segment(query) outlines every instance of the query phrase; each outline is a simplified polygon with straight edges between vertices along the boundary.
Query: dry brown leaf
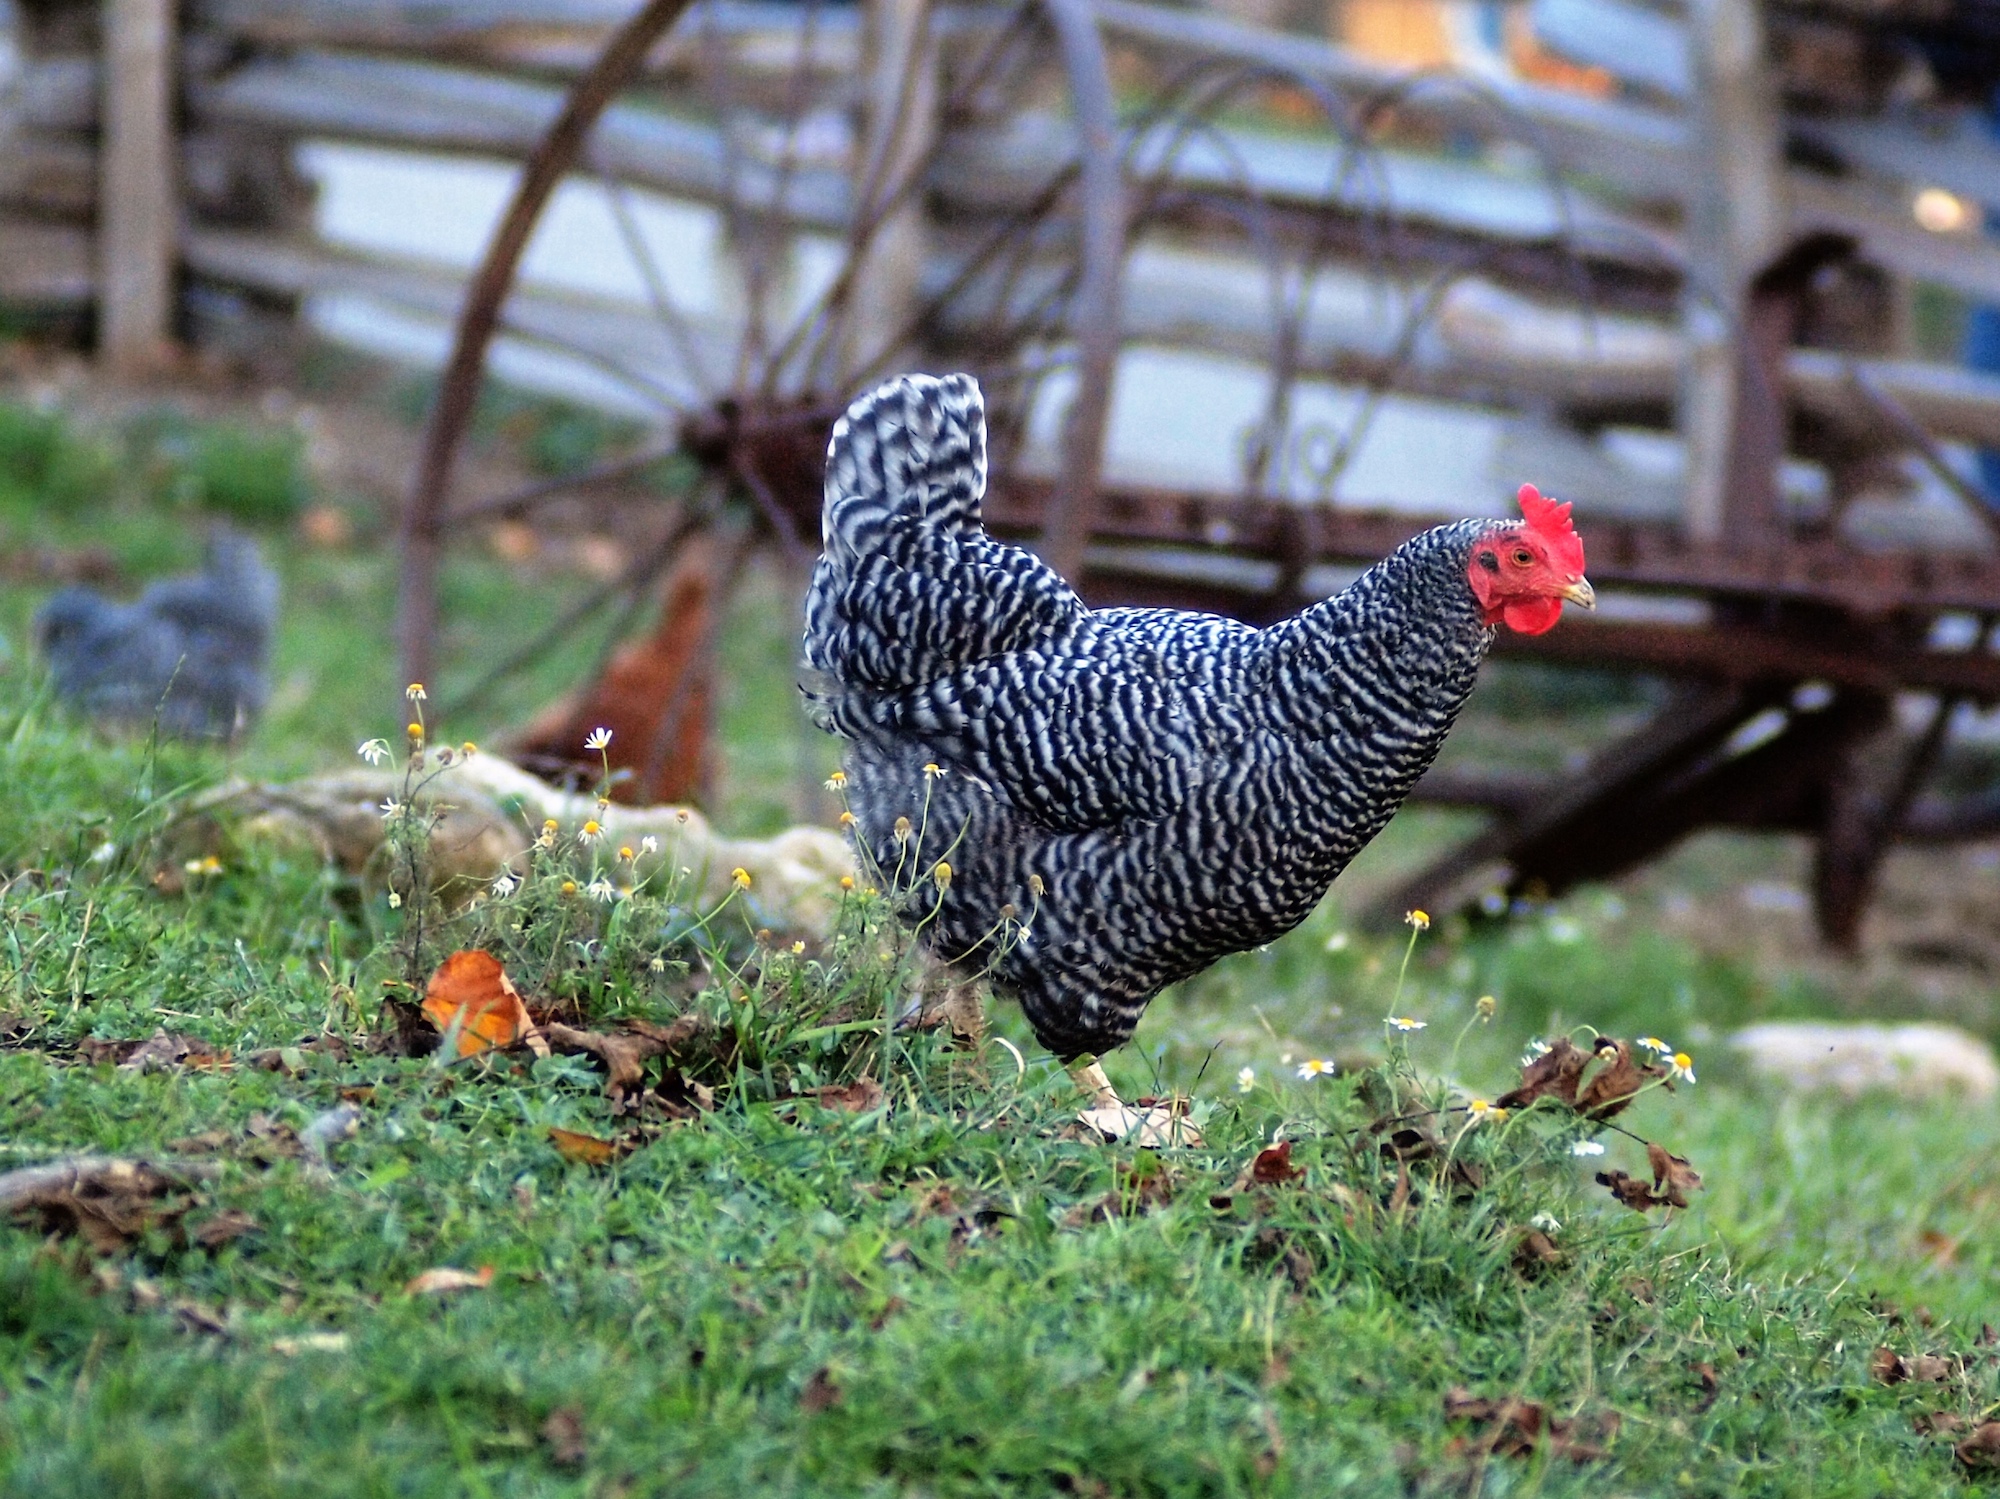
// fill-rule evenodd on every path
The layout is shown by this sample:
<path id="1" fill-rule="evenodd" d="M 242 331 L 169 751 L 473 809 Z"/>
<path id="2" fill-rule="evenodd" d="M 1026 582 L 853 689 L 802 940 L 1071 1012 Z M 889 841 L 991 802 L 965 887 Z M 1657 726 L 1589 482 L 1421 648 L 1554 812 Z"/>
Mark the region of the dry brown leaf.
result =
<path id="1" fill-rule="evenodd" d="M 1954 1453 L 1958 1461 L 1970 1470 L 1987 1471 L 2000 1469 L 2000 1421 L 1986 1421 L 1977 1426 L 1972 1434 L 1954 1446 Z"/>
<path id="2" fill-rule="evenodd" d="M 423 1014 L 442 1035 L 458 1025 L 457 1055 L 464 1057 L 523 1043 L 540 1056 L 549 1055 L 549 1047 L 499 961 L 483 949 L 453 952 L 430 978 L 422 1006 Z"/>
<path id="3" fill-rule="evenodd" d="M 1655 1198 L 1648 1184 L 1644 1179 L 1632 1177 L 1622 1170 L 1596 1173 L 1596 1181 L 1607 1188 L 1616 1199 L 1625 1205 L 1643 1213 L 1655 1207 L 1663 1205 L 1662 1200 Z"/>
<path id="4" fill-rule="evenodd" d="M 1531 1274 L 1543 1269 L 1557 1267 L 1563 1263 L 1564 1255 L 1544 1231 L 1531 1228 L 1520 1234 L 1513 1261 L 1518 1269 Z"/>
<path id="5" fill-rule="evenodd" d="M 448 1294 L 471 1289 L 483 1289 L 489 1287 L 494 1279 L 495 1271 L 493 1266 L 486 1265 L 473 1272 L 455 1267 L 436 1267 L 425 1271 L 412 1278 L 405 1288 L 408 1295 Z"/>
<path id="6" fill-rule="evenodd" d="M 226 1209 L 216 1214 L 194 1229 L 191 1236 L 194 1243 L 203 1248 L 213 1250 L 242 1237 L 260 1232 L 260 1226 L 251 1214 L 238 1209 Z"/>
<path id="7" fill-rule="evenodd" d="M 1143 1108 L 1119 1104 L 1096 1106 L 1080 1111 L 1076 1117 L 1078 1121 L 1108 1141 L 1128 1140 L 1140 1148 L 1156 1149 L 1169 1146 L 1198 1147 L 1203 1143 L 1200 1131 L 1173 1106 L 1149 1106 Z"/>
<path id="8" fill-rule="evenodd" d="M 1550 1418 L 1541 1402 L 1520 1398 L 1491 1399 L 1474 1396 L 1461 1386 L 1448 1392 L 1444 1401 L 1447 1420 L 1465 1420 L 1485 1427 L 1468 1438 L 1456 1438 L 1451 1445 L 1457 1452 L 1507 1457 L 1528 1457 L 1544 1444 L 1551 1455 L 1581 1463 L 1599 1460 L 1606 1455 L 1605 1445 L 1619 1430 L 1620 1418 L 1615 1411 L 1570 1419 Z"/>
<path id="9" fill-rule="evenodd" d="M 800 1396 L 800 1405 L 807 1415 L 815 1415 L 841 1403 L 844 1393 L 833 1380 L 827 1367 L 820 1367 L 809 1379 Z"/>
<path id="10" fill-rule="evenodd" d="M 1705 1361 L 1689 1364 L 1689 1370 L 1696 1376 L 1703 1398 L 1696 1409 L 1706 1411 L 1713 1403 L 1720 1390 L 1720 1380 L 1719 1375 L 1713 1364 Z"/>
<path id="11" fill-rule="evenodd" d="M 1933 1229 L 1927 1229 L 1918 1234 L 1918 1242 L 1923 1251 L 1936 1267 L 1945 1268 L 1955 1264 L 1961 1245 L 1961 1240 Z"/>
<path id="12" fill-rule="evenodd" d="M 1656 1143 L 1647 1142 L 1647 1154 L 1654 1178 L 1654 1196 L 1672 1206 L 1685 1209 L 1689 1207 L 1686 1192 L 1700 1189 L 1703 1180 L 1686 1159 L 1671 1154 Z"/>
<path id="13" fill-rule="evenodd" d="M 232 1065 L 229 1053 L 216 1050 L 197 1038 L 161 1029 L 144 1039 L 107 1039 L 87 1038 L 78 1043 L 79 1053 L 91 1064 L 112 1062 L 122 1070 L 146 1072 L 181 1066 L 196 1068 L 219 1069 Z"/>
<path id="14" fill-rule="evenodd" d="M 1260 1150 L 1251 1161 L 1248 1171 L 1249 1182 L 1259 1185 L 1281 1185 L 1303 1178 L 1306 1174 L 1305 1168 L 1291 1165 L 1292 1141 L 1282 1140 Z"/>
<path id="15" fill-rule="evenodd" d="M 580 1467 L 587 1459 L 587 1444 L 581 1407 L 570 1405 L 554 1409 L 539 1428 L 539 1437 L 548 1449 L 550 1461 L 561 1467 Z"/>
<path id="16" fill-rule="evenodd" d="M 1664 1075 L 1662 1069 L 1635 1061 L 1627 1043 L 1606 1039 L 1599 1042 L 1596 1055 L 1606 1063 L 1585 1085 L 1576 1100 L 1577 1111 L 1595 1120 L 1606 1120 L 1623 1111 L 1647 1083 Z"/>
<path id="17" fill-rule="evenodd" d="M 866 1113 L 882 1106 L 887 1097 L 880 1083 L 868 1076 L 864 1076 L 845 1086 L 829 1085 L 816 1088 L 809 1091 L 823 1107 L 840 1112 Z"/>
<path id="18" fill-rule="evenodd" d="M 1527 1107 L 1542 1097 L 1552 1097 L 1572 1108 L 1576 1106 L 1579 1080 L 1592 1055 L 1578 1048 L 1566 1037 L 1558 1037 L 1544 1054 L 1522 1067 L 1522 1085 L 1496 1099 L 1496 1107 L 1513 1110 Z"/>
<path id="19" fill-rule="evenodd" d="M 551 1020 L 544 1026 L 544 1034 L 554 1050 L 596 1056 L 607 1070 L 606 1092 L 619 1104 L 636 1108 L 643 1085 L 645 1065 L 651 1058 L 676 1051 L 704 1029 L 705 1023 L 699 1016 L 685 1016 L 665 1027 L 638 1020 L 623 1021 L 615 1032 L 590 1031 Z M 662 1078 L 662 1092 L 666 1090 L 666 1077 Z"/>
<path id="20" fill-rule="evenodd" d="M 680 1121 L 689 1120 L 714 1109 L 714 1091 L 689 1077 L 679 1069 L 667 1068 L 650 1098 L 667 1119 Z"/>
<path id="21" fill-rule="evenodd" d="M 1941 1411 L 1929 1413 L 1920 1413 L 1912 1418 L 1913 1429 L 1918 1435 L 1953 1436 L 1965 1428 L 1965 1419 L 1955 1412 Z"/>
<path id="22" fill-rule="evenodd" d="M 118 1252 L 154 1227 L 174 1229 L 194 1202 L 187 1190 L 187 1178 L 198 1170 L 184 1166 L 171 1171 L 146 1162 L 94 1157 L 19 1169 L 0 1176 L 0 1214 L 11 1216 L 34 1214 L 41 1232 L 78 1236 L 97 1254 Z"/>
<path id="23" fill-rule="evenodd" d="M 606 1165 L 623 1153 L 618 1143 L 558 1127 L 550 1127 L 548 1133 L 552 1143 L 562 1158 L 573 1163 L 589 1166 Z"/>
<path id="24" fill-rule="evenodd" d="M 1910 1364 L 1911 1379 L 1921 1383 L 1939 1383 L 1951 1379 L 1956 1371 L 1951 1359 L 1934 1354 L 1925 1353 L 1916 1357 Z"/>
<path id="25" fill-rule="evenodd" d="M 1910 1372 L 1908 1363 L 1890 1348 L 1883 1346 L 1875 1349 L 1870 1360 L 1870 1373 L 1876 1382 L 1886 1385 L 1894 1385 L 1909 1380 Z"/>

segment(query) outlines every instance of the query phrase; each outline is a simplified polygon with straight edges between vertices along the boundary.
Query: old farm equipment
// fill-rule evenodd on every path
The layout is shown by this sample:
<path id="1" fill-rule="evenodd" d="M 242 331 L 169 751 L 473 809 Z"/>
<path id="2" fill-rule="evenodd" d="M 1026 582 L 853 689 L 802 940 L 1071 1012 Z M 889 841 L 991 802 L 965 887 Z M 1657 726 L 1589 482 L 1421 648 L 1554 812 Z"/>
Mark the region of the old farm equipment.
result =
<path id="1" fill-rule="evenodd" d="M 1992 513 L 1960 474 L 1955 445 L 2000 446 L 2000 380 L 1909 357 L 1909 287 L 2000 302 L 2000 245 L 1971 210 L 1913 218 L 1913 197 L 1960 208 L 2000 178 L 2000 150 L 1949 107 L 1951 87 L 1981 85 L 1978 46 L 1932 68 L 1930 103 L 1909 71 L 1972 15 L 1705 2 L 1681 17 L 1622 3 L 1523 6 L 1533 53 L 1455 70 L 1141 0 L 1033 0 L 1017 5 L 472 0 L 355 6 L 324 0 L 197 0 L 184 91 L 191 130 L 244 181 L 273 139 L 328 137 L 525 160 L 509 211 L 470 281 L 344 253 L 197 202 L 180 250 L 197 282 L 289 298 L 359 289 L 451 316 L 455 336 L 403 524 L 402 654 L 407 667 L 461 700 L 484 689 L 454 668 L 440 569 L 496 521 L 633 501 L 628 479 L 671 458 L 684 479 L 671 499 L 648 499 L 623 570 L 502 653 L 518 668 L 563 634 L 594 627 L 610 649 L 669 589 L 722 591 L 752 546 L 811 557 L 825 428 L 855 389 L 897 366 L 975 370 L 996 413 L 993 525 L 1039 546 L 1094 599 L 1192 604 L 1263 621 L 1298 608 L 1427 523 L 1500 507 L 1523 478 L 1576 500 L 1604 610 L 1508 650 L 1534 660 L 1653 673 L 1675 684 L 1657 718 L 1559 784 L 1453 769 L 1419 792 L 1493 813 L 1488 829 L 1406 892 L 1430 903 L 1486 888 L 1521 896 L 1618 873 L 1705 824 L 1783 827 L 1816 837 L 1821 930 L 1851 945 L 1878 858 L 1898 833 L 1949 834 L 1959 813 L 1921 794 L 1962 706 L 2000 702 L 2000 571 Z M 594 471 L 503 494 L 459 482 L 457 455 L 489 356 L 507 346 L 569 360 L 647 414 L 648 436 Z M 638 295 L 588 295 L 516 275 L 541 210 L 561 184 L 596 191 L 637 272 Z M 644 223 L 661 201 L 700 207 L 729 284 L 694 295 Z M 684 630 L 643 736 L 661 754 L 700 718 L 706 633 Z"/>

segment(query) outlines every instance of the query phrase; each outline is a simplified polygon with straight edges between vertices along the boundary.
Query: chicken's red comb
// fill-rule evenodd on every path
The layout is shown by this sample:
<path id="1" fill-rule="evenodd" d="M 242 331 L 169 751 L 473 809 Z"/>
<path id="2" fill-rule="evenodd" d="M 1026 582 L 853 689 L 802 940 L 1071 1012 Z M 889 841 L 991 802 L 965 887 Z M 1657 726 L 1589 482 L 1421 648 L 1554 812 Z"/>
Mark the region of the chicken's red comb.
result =
<path id="1" fill-rule="evenodd" d="M 1533 484 L 1522 484 L 1518 494 L 1518 500 L 1528 528 L 1547 546 L 1553 560 L 1574 574 L 1581 575 L 1586 567 L 1583 544 L 1571 521 L 1571 503 L 1559 503 L 1543 496 Z"/>

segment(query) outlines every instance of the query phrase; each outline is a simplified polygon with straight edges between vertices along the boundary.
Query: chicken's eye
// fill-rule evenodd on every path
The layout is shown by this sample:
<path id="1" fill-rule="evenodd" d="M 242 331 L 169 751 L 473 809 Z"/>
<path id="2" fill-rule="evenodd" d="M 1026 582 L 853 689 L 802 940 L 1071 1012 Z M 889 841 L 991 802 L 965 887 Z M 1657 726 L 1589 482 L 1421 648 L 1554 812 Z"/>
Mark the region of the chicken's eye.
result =
<path id="1" fill-rule="evenodd" d="M 1532 553 L 1524 548 L 1516 548 L 1512 555 L 1512 561 L 1518 566 L 1530 566 L 1534 559 Z"/>

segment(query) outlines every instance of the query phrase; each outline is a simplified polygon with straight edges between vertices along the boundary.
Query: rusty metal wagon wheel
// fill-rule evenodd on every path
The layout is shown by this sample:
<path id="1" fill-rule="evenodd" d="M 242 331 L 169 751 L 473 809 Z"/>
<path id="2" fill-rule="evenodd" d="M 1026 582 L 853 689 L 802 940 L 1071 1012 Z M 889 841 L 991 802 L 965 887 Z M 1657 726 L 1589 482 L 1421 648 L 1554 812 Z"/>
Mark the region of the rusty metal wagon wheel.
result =
<path id="1" fill-rule="evenodd" d="M 781 557 L 798 585 L 815 550 L 819 473 L 827 428 L 854 393 L 902 367 L 969 368 L 987 389 L 995 474 L 1006 476 L 988 517 L 1088 587 L 1108 554 L 1091 552 L 1120 362 L 1149 346 L 1238 361 L 1264 381 L 1257 412 L 1213 443 L 1232 454 L 1228 472 L 1212 478 L 1195 549 L 1254 556 L 1271 574 L 1260 596 L 1230 605 L 1249 616 L 1283 614 L 1307 598 L 1305 534 L 1316 503 L 1331 502 L 1385 395 L 1423 387 L 1420 346 L 1449 290 L 1471 275 L 1572 289 L 1588 276 L 1569 245 L 1563 186 L 1548 173 L 1554 232 L 1547 243 L 1496 249 L 1478 236 L 1407 225 L 1376 154 L 1384 124 L 1406 92 L 1443 83 L 1348 89 L 1278 62 L 1182 47 L 1162 59 L 1121 57 L 1119 118 L 1099 16 L 1081 0 L 1029 0 L 1009 11 L 938 10 L 919 0 L 871 0 L 867 40 L 843 71 L 861 98 L 828 90 L 825 39 L 857 41 L 858 17 L 809 0 L 776 42 L 791 58 L 751 90 L 730 69 L 727 11 L 688 15 L 673 40 L 703 62 L 690 82 L 656 92 L 656 104 L 699 112 L 685 135 L 656 141 L 699 158 L 713 218 L 741 276 L 734 306 L 691 306 L 640 230 L 634 142 L 592 134 L 607 106 L 633 85 L 687 0 L 653 0 L 609 43 L 537 150 L 467 299 L 402 527 L 401 649 L 411 679 L 439 677 L 444 708 L 466 708 L 567 642 L 593 637 L 600 671 L 621 669 L 613 651 L 660 595 L 706 601 L 703 626 L 678 630 L 674 663 L 629 664 L 625 683 L 657 710 L 619 738 L 635 794 L 676 798 L 694 788 L 662 773 L 699 744 L 716 602 L 755 550 Z M 586 591 L 469 677 L 447 652 L 439 583 L 445 555 L 494 520 L 605 502 L 612 487 L 669 460 L 682 476 L 674 497 L 652 502 L 619 574 Z M 454 496 L 451 476 L 496 337 L 527 341 L 581 360 L 650 406 L 647 436 L 595 470 L 498 494 Z M 556 185 L 568 175 L 596 176 L 645 290 L 648 313 L 551 307 L 514 285 L 521 254 Z M 1175 247 L 1193 239 L 1232 255 L 1264 291 L 1252 317 L 1191 318 L 1173 283 Z M 1229 122 L 1277 93 L 1312 115 L 1311 164 L 1253 159 Z M 1327 327 L 1316 301 L 1329 274 L 1388 298 L 1365 328 Z M 1124 493 L 1108 503 L 1118 515 L 1174 502 Z M 1331 384 L 1359 397 L 1329 411 Z"/>
<path id="2" fill-rule="evenodd" d="M 1043 297 L 1002 319 L 987 317 L 949 358 L 981 375 L 996 412 L 996 439 L 1017 430 L 1041 383 L 1057 370 L 1074 370 L 1080 392 L 1069 414 L 1064 483 L 1048 506 L 1053 544 L 1081 552 L 1116 349 L 1116 286 L 1123 232 L 1110 87 L 1103 49 L 1080 0 L 1041 0 L 956 37 L 951 19 L 923 4 L 879 3 L 870 14 L 859 128 L 843 131 L 853 99 L 829 98 L 826 37 L 856 42 L 854 12 L 809 0 L 774 44 L 791 48 L 787 65 L 761 64 L 762 88 L 746 89 L 730 67 L 727 12 L 690 15 L 672 40 L 697 60 L 688 86 L 655 91 L 705 169 L 709 212 L 738 278 L 728 307 L 694 305 L 642 230 L 644 172 L 626 173 L 595 127 L 639 77 L 689 0 L 652 0 L 611 39 L 540 143 L 467 294 L 400 530 L 399 651 L 408 680 L 431 680 L 445 712 L 471 710 L 551 651 L 589 635 L 600 671 L 619 668 L 613 652 L 662 592 L 702 602 L 703 625 L 677 644 L 679 666 L 642 684 L 656 710 L 620 747 L 637 796 L 683 796 L 695 788 L 664 772 L 700 734 L 717 603 L 755 549 L 774 552 L 799 582 L 816 551 L 819 470 L 828 427 L 854 393 L 894 370 L 939 355 L 926 330 L 959 326 L 970 290 L 1033 259 L 1058 268 Z M 516 640 L 505 641 L 476 674 L 451 659 L 442 577 L 447 557 L 495 521 L 524 519 L 560 502 L 570 517 L 609 500 L 628 481 L 668 465 L 675 493 L 643 507 L 622 567 Z M 452 480 L 491 357 L 503 340 L 554 352 L 623 387 L 649 410 L 642 439 L 589 471 L 496 494 L 456 494 Z M 922 201 L 935 156 L 949 137 L 937 125 L 992 106 L 1037 68 L 1065 77 L 1077 141 L 1023 208 L 987 218 L 926 258 Z M 515 284 L 522 255 L 553 193 L 565 177 L 597 177 L 651 314 L 554 305 Z M 694 591 L 685 571 L 697 555 L 703 577 Z"/>

